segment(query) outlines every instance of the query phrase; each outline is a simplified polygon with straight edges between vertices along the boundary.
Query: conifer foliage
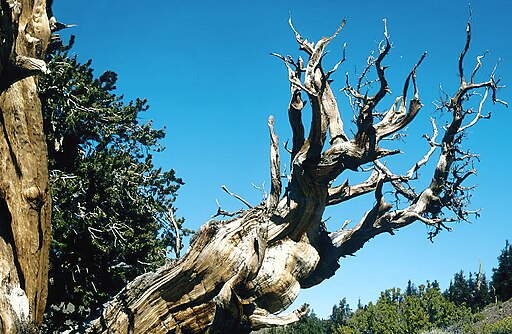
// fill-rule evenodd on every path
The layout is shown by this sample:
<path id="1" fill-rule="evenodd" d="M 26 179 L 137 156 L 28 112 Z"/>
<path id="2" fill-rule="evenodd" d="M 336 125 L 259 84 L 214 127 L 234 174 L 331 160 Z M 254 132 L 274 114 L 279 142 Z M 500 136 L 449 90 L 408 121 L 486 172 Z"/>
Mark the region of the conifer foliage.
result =
<path id="1" fill-rule="evenodd" d="M 73 37 L 68 46 L 56 48 L 46 56 L 51 74 L 41 78 L 39 89 L 43 107 L 44 123 L 48 149 L 53 208 L 52 220 L 53 236 L 50 254 L 50 280 L 46 327 L 47 332 L 57 332 L 73 324 L 73 319 L 80 320 L 115 294 L 133 278 L 162 264 L 176 245 L 176 231 L 181 229 L 182 219 L 173 220 L 173 203 L 182 180 L 176 177 L 174 170 L 166 171 L 156 167 L 152 155 L 163 150 L 160 142 L 164 135 L 164 129 L 154 129 L 151 121 L 142 121 L 141 116 L 148 108 L 146 100 L 138 99 L 125 103 L 123 97 L 115 94 L 117 74 L 109 70 L 95 78 L 90 60 L 82 64 L 70 53 Z"/>
<path id="2" fill-rule="evenodd" d="M 458 305 L 463 305 L 472 309 L 472 311 L 478 311 L 482 309 L 492 301 L 492 296 L 487 279 L 485 274 L 481 272 L 477 273 L 469 273 L 468 277 L 467 279 L 463 271 L 456 273 L 448 288 L 443 294 L 451 301 Z"/>
<path id="3" fill-rule="evenodd" d="M 502 301 L 506 301 L 512 298 L 512 248 L 507 239 L 505 247 L 498 258 L 498 267 L 493 269 L 492 284 L 491 288 L 493 289 L 495 294 L 498 299 Z"/>

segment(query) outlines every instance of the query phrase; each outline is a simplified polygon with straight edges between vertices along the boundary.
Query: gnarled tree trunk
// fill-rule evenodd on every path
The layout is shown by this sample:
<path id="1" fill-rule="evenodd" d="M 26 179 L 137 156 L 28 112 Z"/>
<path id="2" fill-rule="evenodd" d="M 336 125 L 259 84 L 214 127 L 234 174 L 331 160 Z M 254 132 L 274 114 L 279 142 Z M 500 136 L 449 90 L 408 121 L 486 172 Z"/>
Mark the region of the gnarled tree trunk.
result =
<path id="1" fill-rule="evenodd" d="M 37 73 L 47 70 L 43 59 L 50 36 L 50 29 L 45 0 L 1 0 L 0 49 L 0 243 L 0 333 L 26 333 L 36 331 L 36 326 L 41 323 L 47 298 L 48 262 L 48 254 L 50 238 L 50 197 L 48 179 L 46 146 L 43 130 L 41 107 L 37 89 Z"/>
<path id="2" fill-rule="evenodd" d="M 480 57 L 469 81 L 465 78 L 462 64 L 470 42 L 470 24 L 467 31 L 467 41 L 459 60 L 460 86 L 453 96 L 445 99 L 439 107 L 453 114 L 442 139 L 438 141 L 438 128 L 432 118 L 433 136 L 426 135 L 430 150 L 404 175 L 393 174 L 379 159 L 399 152 L 380 147 L 381 140 L 391 138 L 413 120 L 422 106 L 416 84 L 416 70 L 425 57 L 425 53 L 405 80 L 403 92 L 385 112 L 377 111 L 376 105 L 390 92 L 382 63 L 391 48 L 386 30 L 376 58 L 369 58 L 368 65 L 353 87 L 347 78 L 346 92 L 356 112 L 356 134 L 350 138 L 345 132 L 336 101 L 330 86 L 330 76 L 343 61 L 330 71 L 324 71 L 321 63 L 327 45 L 343 26 L 344 22 L 334 36 L 321 38 L 317 43 L 307 41 L 292 27 L 300 47 L 307 55 L 307 61 L 277 55 L 286 64 L 291 85 L 291 101 L 289 107 L 289 118 L 293 133 L 291 156 L 291 169 L 286 188 L 282 190 L 278 141 L 273 129 L 273 117 L 269 119 L 271 143 L 271 190 L 267 199 L 259 205 L 237 213 L 233 218 L 223 221 L 210 220 L 196 234 L 185 256 L 153 273 L 143 275 L 131 283 L 101 311 L 101 316 L 89 324 L 88 333 L 245 333 L 260 328 L 290 323 L 299 319 L 307 310 L 306 306 L 288 314 L 278 314 L 293 303 L 300 289 L 313 286 L 332 276 L 339 267 L 338 260 L 357 251 L 370 239 L 384 232 L 390 233 L 417 221 L 432 227 L 432 236 L 445 229 L 448 222 L 467 219 L 470 212 L 465 207 L 469 189 L 460 184 L 475 171 L 471 167 L 472 154 L 462 151 L 461 140 L 465 130 L 485 116 L 480 113 L 490 91 L 493 102 L 502 102 L 496 99 L 497 84 L 492 73 L 488 81 L 475 82 L 475 75 L 481 65 Z M 325 208 L 367 193 L 374 193 L 375 205 L 353 226 L 345 225 L 337 231 L 329 232 L 321 221 Z M 409 186 L 417 172 L 437 153 L 437 164 L 429 185 L 420 191 Z M 348 181 L 336 184 L 335 180 L 347 170 L 357 170 L 363 165 L 372 167 L 367 180 L 359 184 L 349 185 Z M 303 93 L 307 94 L 312 110 L 311 128 L 307 137 L 302 123 Z M 399 207 L 387 203 L 383 195 L 383 187 L 391 188 L 404 203 Z M 375 95 L 364 93 L 368 84 L 367 75 L 372 68 L 376 71 L 378 85 Z M 479 108 L 470 109 L 463 106 L 477 89 L 483 90 Z M 230 214 L 219 209 L 219 214 Z M 412 98 L 407 98 L 412 89 Z"/>

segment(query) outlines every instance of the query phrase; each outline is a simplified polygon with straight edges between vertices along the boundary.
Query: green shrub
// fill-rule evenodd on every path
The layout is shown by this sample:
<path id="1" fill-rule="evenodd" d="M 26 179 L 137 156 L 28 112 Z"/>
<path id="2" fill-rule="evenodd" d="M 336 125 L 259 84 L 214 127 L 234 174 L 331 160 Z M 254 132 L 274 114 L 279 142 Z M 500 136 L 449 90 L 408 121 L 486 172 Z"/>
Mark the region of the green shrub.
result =
<path id="1" fill-rule="evenodd" d="M 508 334 L 512 333 L 512 316 L 509 316 L 493 324 L 485 326 L 485 333 L 492 334 Z"/>

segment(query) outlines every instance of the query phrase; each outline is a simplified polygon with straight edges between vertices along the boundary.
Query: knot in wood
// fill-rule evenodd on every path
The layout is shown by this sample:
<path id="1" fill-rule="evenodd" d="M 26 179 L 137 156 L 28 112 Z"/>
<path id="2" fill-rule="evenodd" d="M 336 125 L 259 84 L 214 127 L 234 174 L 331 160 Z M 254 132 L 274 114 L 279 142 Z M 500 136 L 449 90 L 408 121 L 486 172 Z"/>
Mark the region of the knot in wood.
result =
<path id="1" fill-rule="evenodd" d="M 23 194 L 28 201 L 34 201 L 38 200 L 43 197 L 42 196 L 41 190 L 36 186 L 31 186 L 23 191 Z"/>

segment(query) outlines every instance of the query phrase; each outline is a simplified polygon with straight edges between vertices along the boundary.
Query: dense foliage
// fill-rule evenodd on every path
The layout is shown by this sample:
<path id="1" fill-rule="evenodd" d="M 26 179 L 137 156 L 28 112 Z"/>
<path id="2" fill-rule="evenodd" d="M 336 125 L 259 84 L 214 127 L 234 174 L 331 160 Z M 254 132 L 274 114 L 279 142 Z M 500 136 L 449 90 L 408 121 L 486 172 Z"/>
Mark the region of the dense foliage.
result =
<path id="1" fill-rule="evenodd" d="M 433 328 L 446 328 L 455 324 L 470 322 L 472 318 L 471 310 L 464 306 L 459 306 L 445 298 L 436 282 L 416 287 L 410 283 L 404 294 L 399 288 L 389 289 L 381 293 L 380 297 L 375 304 L 371 302 L 367 305 L 358 307 L 355 311 L 351 311 L 349 306 L 344 299 L 334 309 L 328 320 L 322 320 L 310 315 L 297 324 L 281 329 L 274 330 L 274 333 L 311 333 L 310 329 L 304 328 L 306 324 L 316 329 L 322 326 L 322 332 L 316 331 L 314 333 L 349 334 L 373 334 L 414 333 Z"/>
<path id="2" fill-rule="evenodd" d="M 164 263 L 175 244 L 176 229 L 181 229 L 182 219 L 172 225 L 173 204 L 178 188 L 182 183 L 173 170 L 165 171 L 154 166 L 153 154 L 163 149 L 159 142 L 164 136 L 164 130 L 153 128 L 151 121 L 142 121 L 140 117 L 148 108 L 145 100 L 137 99 L 124 104 L 122 96 L 115 95 L 117 74 L 108 70 L 98 77 L 94 76 L 90 60 L 82 65 L 70 52 L 73 37 L 69 46 L 55 49 L 46 56 L 51 74 L 42 77 L 39 85 L 48 150 L 53 208 L 52 219 L 52 242 L 50 254 L 50 279 L 46 326 L 47 332 L 61 332 L 109 299 L 135 277 Z"/>
<path id="3" fill-rule="evenodd" d="M 445 296 L 451 301 L 458 305 L 463 305 L 469 307 L 474 311 L 478 311 L 482 309 L 492 301 L 492 296 L 489 287 L 489 283 L 484 273 L 479 272 L 478 274 L 469 273 L 468 278 L 466 278 L 463 271 L 455 274 L 453 279 L 450 283 L 449 287 L 445 292 Z"/>
<path id="4" fill-rule="evenodd" d="M 492 288 L 495 292 L 497 299 L 504 301 L 509 300 L 512 296 L 512 248 L 507 239 L 505 247 L 498 258 L 498 268 L 493 269 L 492 284 Z"/>
<path id="5" fill-rule="evenodd" d="M 508 334 L 512 333 L 512 316 L 511 316 L 492 324 L 484 326 L 482 333 L 487 334 Z"/>

